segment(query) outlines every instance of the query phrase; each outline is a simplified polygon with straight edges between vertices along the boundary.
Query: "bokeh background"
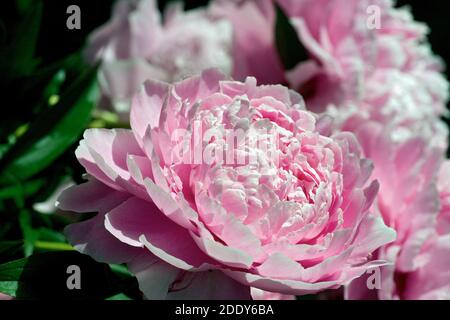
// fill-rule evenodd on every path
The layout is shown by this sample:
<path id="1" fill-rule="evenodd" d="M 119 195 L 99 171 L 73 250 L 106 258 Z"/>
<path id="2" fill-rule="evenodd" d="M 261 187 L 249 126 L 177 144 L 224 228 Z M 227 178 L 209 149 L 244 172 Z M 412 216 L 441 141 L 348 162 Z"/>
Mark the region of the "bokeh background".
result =
<path id="1" fill-rule="evenodd" d="M 79 49 L 83 44 L 86 36 L 96 27 L 107 21 L 110 15 L 111 8 L 114 2 L 113 0 L 86 1 L 80 0 L 76 1 L 45 0 L 45 5 L 42 31 L 40 37 L 42 45 L 37 53 L 41 53 L 43 57 L 51 60 L 75 50 Z M 434 52 L 446 60 L 450 62 L 450 2 L 446 0 L 397 0 L 398 6 L 407 5 L 411 7 L 415 19 L 427 23 L 431 30 L 429 37 Z M 65 28 L 67 3 L 74 4 L 79 4 L 83 14 L 82 21 L 82 30 L 70 31 Z M 208 0 L 184 0 L 185 8 L 194 8 L 208 3 Z M 170 2 L 175 0 L 158 0 L 161 11 Z M 447 76 L 450 72 L 447 68 Z"/>
<path id="2" fill-rule="evenodd" d="M 37 50 L 37 55 L 43 59 L 44 63 L 49 63 L 67 55 L 82 48 L 89 33 L 109 19 L 114 0 L 102 0 L 98 1 L 80 0 L 71 1 L 63 0 L 44 0 L 44 12 Z M 444 60 L 449 67 L 450 63 L 450 1 L 444 0 L 397 0 L 398 6 L 410 6 L 416 21 L 425 22 L 429 27 L 431 31 L 429 37 L 433 52 Z M 65 26 L 67 16 L 65 10 L 69 4 L 78 4 L 82 12 L 82 26 L 81 30 L 68 30 Z M 207 5 L 208 0 L 184 0 L 186 10 L 202 6 Z M 168 3 L 178 1 L 176 0 L 158 0 L 160 10 L 164 10 Z M 445 71 L 448 79 L 450 78 L 450 69 L 448 66 Z M 445 121 L 450 125 L 449 119 Z"/>
<path id="3" fill-rule="evenodd" d="M 43 0 L 44 7 L 43 15 L 37 50 L 37 56 L 42 57 L 44 63 L 51 62 L 80 49 L 84 44 L 86 37 L 91 31 L 105 22 L 109 19 L 114 0 L 100 0 L 96 1 L 88 0 Z M 416 20 L 426 22 L 429 26 L 431 30 L 429 37 L 434 52 L 439 55 L 446 61 L 450 61 L 450 2 L 446 0 L 397 0 L 399 6 L 407 5 L 411 7 Z M 67 18 L 66 9 L 69 4 L 75 4 L 80 6 L 82 13 L 82 26 L 81 30 L 69 30 L 65 27 Z M 11 0 L 1 2 L 1 13 L 2 19 L 10 20 L 14 20 L 15 1 Z M 185 8 L 189 9 L 208 4 L 208 0 L 184 0 Z M 158 3 L 161 10 L 170 2 L 175 0 L 159 0 Z M 0 30 L 2 39 L 5 31 L 3 25 Z M 447 75 L 449 75 L 449 70 L 447 69 Z"/>

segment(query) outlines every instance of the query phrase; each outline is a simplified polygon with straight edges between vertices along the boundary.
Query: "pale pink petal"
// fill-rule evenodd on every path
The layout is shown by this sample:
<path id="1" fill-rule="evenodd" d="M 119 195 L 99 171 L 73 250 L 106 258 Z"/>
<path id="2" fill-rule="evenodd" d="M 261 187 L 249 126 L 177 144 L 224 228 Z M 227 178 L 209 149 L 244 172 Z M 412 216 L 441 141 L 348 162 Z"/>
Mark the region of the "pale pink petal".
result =
<path id="1" fill-rule="evenodd" d="M 180 270 L 151 255 L 151 254 L 147 252 L 137 257 L 128 263 L 129 270 L 138 278 L 139 288 L 143 293 L 146 299 L 155 300 L 165 300 L 172 284 L 177 278 L 180 273 Z"/>
<path id="2" fill-rule="evenodd" d="M 251 295 L 253 300 L 295 300 L 295 296 L 291 295 L 284 295 L 279 293 L 266 291 L 251 287 Z"/>
<path id="3" fill-rule="evenodd" d="M 124 263 L 129 261 L 142 251 L 138 248 L 134 248 L 120 241 L 107 231 L 104 226 L 104 222 L 105 218 L 104 214 L 99 213 L 95 217 L 85 221 L 72 224 L 65 228 L 65 234 L 69 242 L 80 252 L 88 255 L 100 262 L 117 264 Z"/>

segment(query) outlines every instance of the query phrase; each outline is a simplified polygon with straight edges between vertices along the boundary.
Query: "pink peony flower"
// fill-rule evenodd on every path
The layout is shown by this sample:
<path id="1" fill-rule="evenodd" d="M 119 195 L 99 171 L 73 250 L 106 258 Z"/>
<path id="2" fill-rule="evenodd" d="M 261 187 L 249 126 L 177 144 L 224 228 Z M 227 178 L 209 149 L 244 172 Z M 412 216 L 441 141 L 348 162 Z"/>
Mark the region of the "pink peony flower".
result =
<path id="1" fill-rule="evenodd" d="M 438 179 L 437 186 L 440 198 L 440 202 L 441 208 L 440 212 L 438 216 L 437 227 L 437 232 L 441 235 L 450 234 L 450 160 L 446 160 L 441 166 L 438 173 Z"/>
<path id="2" fill-rule="evenodd" d="M 354 108 L 358 114 L 363 113 L 367 119 L 379 122 L 384 125 L 391 124 L 396 128 L 392 132 L 393 138 L 399 141 L 405 141 L 419 133 L 426 139 L 431 139 L 434 145 L 443 149 L 447 148 L 448 129 L 438 118 L 445 112 L 448 99 L 448 84 L 442 74 L 443 63 L 433 55 L 426 40 L 427 26 L 414 21 L 408 9 L 394 8 L 392 0 L 279 0 L 283 7 L 290 16 L 298 31 L 299 36 L 311 59 L 301 63 L 287 75 L 291 85 L 304 95 L 308 108 L 315 111 L 324 111 L 331 106 L 338 109 L 338 113 L 351 113 Z"/>
<path id="3" fill-rule="evenodd" d="M 365 155 L 374 161 L 374 176 L 380 181 L 380 190 L 375 205 L 387 225 L 395 229 L 397 233 L 397 240 L 379 249 L 375 256 L 379 259 L 386 259 L 394 264 L 382 267 L 380 271 L 380 287 L 371 289 L 367 285 L 368 277 L 362 277 L 352 282 L 346 289 L 347 299 L 450 299 L 450 277 L 448 271 L 450 264 L 450 240 L 447 227 L 450 221 L 445 206 L 445 200 L 449 192 L 447 181 L 448 162 L 441 166 L 443 156 L 441 150 L 429 146 L 423 138 L 413 138 L 401 143 L 393 141 L 387 128 L 373 122 L 363 122 L 349 129 L 355 132 L 363 148 Z M 441 236 L 436 232 L 436 228 L 441 231 Z M 441 175 L 438 181 L 438 171 Z M 441 208 L 440 202 L 444 204 Z"/>
<path id="4" fill-rule="evenodd" d="M 440 60 L 432 55 L 428 45 L 422 44 L 426 39 L 427 27 L 423 24 L 414 21 L 408 9 L 404 8 L 394 8 L 392 0 L 299 0 L 279 0 L 285 10 L 289 14 L 303 44 L 310 55 L 312 59 L 298 65 L 296 69 L 289 76 L 293 85 L 298 88 L 307 85 L 315 89 L 309 97 L 314 108 L 323 110 L 330 103 L 341 104 L 338 102 L 348 99 L 363 99 L 368 95 L 371 100 L 386 93 L 385 84 L 381 79 L 388 77 L 390 72 L 396 71 L 413 76 L 415 80 L 427 89 L 430 106 L 439 114 L 445 110 L 444 100 L 448 98 L 447 84 L 440 73 L 442 66 Z M 367 82 L 372 81 L 381 86 L 376 93 L 366 87 L 377 89 Z M 327 87 L 333 90 L 324 96 L 320 89 Z M 371 23 L 377 20 L 380 23 Z"/>
<path id="5" fill-rule="evenodd" d="M 275 21 L 275 14 L 273 4 L 273 0 L 217 0 L 212 2 L 210 9 L 209 9 L 211 16 L 217 19 L 224 19 L 232 24 L 233 30 L 233 46 L 232 50 L 233 70 L 232 75 L 234 79 L 242 80 L 249 76 L 255 77 L 260 83 L 267 84 L 274 84 L 285 83 L 285 72 L 279 58 L 275 43 L 274 25 Z"/>
<path id="6" fill-rule="evenodd" d="M 316 112 L 331 111 L 340 118 L 355 112 L 369 120 L 376 121 L 384 125 L 392 125 L 395 129 L 390 131 L 395 140 L 401 142 L 413 137 L 418 133 L 434 145 L 444 150 L 448 144 L 448 129 L 438 118 L 445 113 L 448 99 L 448 83 L 442 74 L 443 64 L 431 51 L 426 38 L 428 30 L 425 25 L 414 21 L 407 8 L 395 8 L 392 0 L 240 0 L 230 1 L 215 0 L 212 6 L 214 15 L 228 19 L 239 32 L 235 34 L 233 62 L 242 74 L 234 73 L 240 76 L 247 74 L 253 75 L 264 83 L 282 83 L 287 79 L 289 85 L 303 95 L 308 109 Z M 280 4 L 297 30 L 299 38 L 309 58 L 284 74 L 279 61 L 273 34 L 275 21 L 274 3 Z"/>
<path id="7" fill-rule="evenodd" d="M 94 218 L 67 227 L 68 240 L 79 250 L 103 262 L 126 263 L 139 280 L 140 287 L 147 298 L 229 298 L 245 298 L 250 296 L 250 287 L 255 298 L 308 294 L 339 287 L 364 273 L 367 269 L 383 265 L 384 261 L 368 261 L 373 251 L 395 239 L 395 232 L 369 211 L 378 189 L 378 182 L 369 180 L 372 169 L 370 161 L 361 157 L 361 149 L 352 133 L 325 134 L 326 126 L 304 109 L 301 97 L 283 86 L 257 86 L 254 77 L 243 82 L 229 81 L 214 69 L 172 85 L 148 80 L 134 99 L 130 117 L 132 130 L 91 129 L 86 131 L 76 154 L 89 176 L 89 182 L 68 189 L 59 198 L 59 208 L 79 212 L 99 212 Z"/>
<path id="8" fill-rule="evenodd" d="M 231 74 L 232 68 L 231 50 L 232 42 L 232 31 L 231 24 L 223 19 L 215 21 L 208 17 L 207 11 L 203 9 L 190 10 L 184 13 L 179 3 L 169 5 L 163 20 L 158 10 L 155 0 L 123 0 L 117 2 L 114 9 L 113 16 L 109 22 L 94 32 L 90 37 L 86 55 L 90 61 L 100 60 L 102 64 L 99 75 L 99 80 L 103 95 L 102 103 L 109 106 L 113 105 L 115 111 L 122 115 L 125 119 L 128 117 L 131 98 L 145 79 L 152 79 L 173 82 L 201 72 L 205 69 L 215 67 L 227 74 Z"/>
<path id="9" fill-rule="evenodd" d="M 440 211 L 437 218 L 436 233 L 428 239 L 417 258 L 420 264 L 418 268 L 412 272 L 405 274 L 401 274 L 400 279 L 403 285 L 400 297 L 403 299 L 418 300 L 450 300 L 450 275 L 449 271 L 450 263 L 450 224 L 449 203 L 450 187 L 449 183 L 450 177 L 450 163 L 447 159 L 441 166 L 438 173 L 438 180 L 437 185 L 440 201 Z"/>

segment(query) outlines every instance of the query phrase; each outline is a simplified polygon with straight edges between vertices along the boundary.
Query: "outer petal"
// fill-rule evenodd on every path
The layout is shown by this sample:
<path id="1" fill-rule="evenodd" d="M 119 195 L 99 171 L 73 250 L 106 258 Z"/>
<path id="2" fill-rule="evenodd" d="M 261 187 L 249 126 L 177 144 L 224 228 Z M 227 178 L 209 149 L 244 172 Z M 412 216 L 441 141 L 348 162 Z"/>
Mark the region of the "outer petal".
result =
<path id="1" fill-rule="evenodd" d="M 249 288 L 239 283 L 228 277 L 219 271 L 206 271 L 204 272 L 197 272 L 185 275 L 187 278 L 175 287 L 172 290 L 168 295 L 168 299 L 179 300 L 247 300 L 251 299 Z M 187 287 L 183 284 L 190 283 Z"/>
<path id="2" fill-rule="evenodd" d="M 132 247 L 118 240 L 107 231 L 104 226 L 104 214 L 99 213 L 97 216 L 85 221 L 69 225 L 65 230 L 65 234 L 69 242 L 79 251 L 92 257 L 99 262 L 112 263 L 121 263 L 128 262 L 141 251 L 137 248 Z"/>
<path id="3" fill-rule="evenodd" d="M 152 252 L 155 256 L 177 268 L 186 270 L 203 269 L 208 267 L 208 263 L 213 263 L 197 246 L 189 234 L 187 230 L 181 227 L 162 214 L 155 205 L 135 197 L 128 200 L 107 214 L 105 224 L 106 229 L 118 239 L 123 242 L 131 246 L 138 247 L 145 247 Z"/>
<path id="4" fill-rule="evenodd" d="M 90 212 L 105 212 L 127 200 L 131 195 L 117 191 L 94 179 L 92 179 L 87 182 L 80 185 L 71 186 L 63 191 L 59 196 L 56 204 L 59 209 L 63 210 L 83 213 Z"/>
<path id="5" fill-rule="evenodd" d="M 215 240 L 212 235 L 206 228 L 200 228 L 199 231 L 200 234 L 198 235 L 191 232 L 191 235 L 196 242 L 200 249 L 204 252 L 209 256 L 225 265 L 236 268 L 243 268 L 247 269 L 252 265 L 253 261 L 252 257 L 247 253 L 241 250 L 235 248 L 229 247 Z"/>
<path id="6" fill-rule="evenodd" d="M 104 228 L 104 213 L 118 206 L 129 198 L 128 194 L 116 191 L 95 180 L 91 180 L 86 183 L 66 189 L 58 198 L 58 207 L 63 210 L 79 212 L 99 212 L 94 218 L 81 222 L 72 224 L 66 227 L 65 233 L 70 243 L 80 252 L 90 255 L 97 261 L 109 263 L 123 263 L 128 261 L 140 252 L 138 249 L 128 246 L 115 238 Z"/>
<path id="7" fill-rule="evenodd" d="M 420 255 L 418 260 L 421 260 L 421 267 L 407 276 L 407 283 L 403 295 L 405 299 L 424 300 L 450 300 L 450 273 L 449 269 L 450 263 L 450 235 L 445 235 L 432 240 L 426 247 Z"/>
<path id="8" fill-rule="evenodd" d="M 326 281 L 317 283 L 313 283 L 290 280 L 278 280 L 246 272 L 226 270 L 223 272 L 236 280 L 246 285 L 266 291 L 278 292 L 282 294 L 293 295 L 313 294 L 331 288 L 336 288 L 341 284 L 337 281 Z"/>
<path id="9" fill-rule="evenodd" d="M 367 215 L 363 220 L 360 225 L 358 229 L 358 233 L 354 241 L 357 245 L 352 254 L 355 257 L 359 256 L 363 257 L 367 257 L 367 255 L 386 244 L 393 242 L 396 238 L 396 233 L 394 229 L 387 227 L 384 223 L 382 218 L 377 216 Z"/>
<path id="10" fill-rule="evenodd" d="M 90 129 L 85 131 L 84 137 L 76 151 L 76 155 L 81 164 L 84 166 L 87 172 L 108 186 L 116 190 L 122 191 L 126 190 L 132 193 L 139 193 L 138 189 L 130 180 L 131 177 L 127 165 L 127 155 L 134 155 L 140 156 L 144 155 L 130 130 L 117 129 L 113 130 L 99 129 Z"/>
<path id="11" fill-rule="evenodd" d="M 147 299 L 158 300 L 166 299 L 169 289 L 180 273 L 180 270 L 168 264 L 154 256 L 148 252 L 144 252 L 144 253 L 132 260 L 128 265 L 129 270 L 135 275 L 138 280 L 140 290 L 142 291 Z"/>
<path id="12" fill-rule="evenodd" d="M 273 292 L 265 291 L 255 288 L 251 288 L 251 295 L 253 300 L 295 300 L 295 296 L 293 295 L 286 295 L 278 293 Z"/>
<path id="13" fill-rule="evenodd" d="M 378 300 L 378 291 L 376 288 L 372 289 L 372 290 L 368 288 L 367 283 L 369 275 L 366 274 L 354 280 L 345 287 L 344 292 L 345 300 Z"/>

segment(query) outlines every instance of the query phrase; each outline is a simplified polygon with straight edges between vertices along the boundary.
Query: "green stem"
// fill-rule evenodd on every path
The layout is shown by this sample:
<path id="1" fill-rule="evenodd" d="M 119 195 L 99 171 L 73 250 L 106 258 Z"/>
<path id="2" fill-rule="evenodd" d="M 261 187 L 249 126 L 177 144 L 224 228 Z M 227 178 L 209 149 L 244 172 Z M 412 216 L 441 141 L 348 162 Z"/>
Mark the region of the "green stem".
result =
<path id="1" fill-rule="evenodd" d="M 34 245 L 36 249 L 51 250 L 59 250 L 70 251 L 75 249 L 70 245 L 65 243 L 54 242 L 42 241 L 35 241 Z"/>

